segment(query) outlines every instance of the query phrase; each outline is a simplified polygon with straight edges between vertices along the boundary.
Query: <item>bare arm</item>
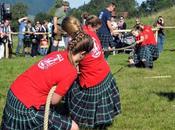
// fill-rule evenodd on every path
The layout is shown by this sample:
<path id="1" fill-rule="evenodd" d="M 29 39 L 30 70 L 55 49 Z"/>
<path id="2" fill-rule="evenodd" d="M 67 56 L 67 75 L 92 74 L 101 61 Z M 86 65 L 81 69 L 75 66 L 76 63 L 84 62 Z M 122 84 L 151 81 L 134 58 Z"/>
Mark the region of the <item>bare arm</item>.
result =
<path id="1" fill-rule="evenodd" d="M 139 44 L 143 42 L 144 41 L 144 37 L 142 36 L 141 35 L 140 40 L 136 41 L 136 44 Z"/>
<path id="2" fill-rule="evenodd" d="M 111 21 L 108 20 L 107 23 L 107 25 L 111 33 L 113 32 L 113 27 L 112 29 Z"/>
<path id="3" fill-rule="evenodd" d="M 62 99 L 62 96 L 61 96 L 56 93 L 54 93 L 51 100 L 51 104 L 55 105 L 59 103 Z"/>
<path id="4" fill-rule="evenodd" d="M 24 17 L 19 19 L 18 20 L 19 23 L 26 19 L 28 19 L 28 17 Z"/>
<path id="5" fill-rule="evenodd" d="M 58 33 L 58 28 L 57 24 L 58 22 L 58 18 L 56 17 L 53 18 L 54 29 L 54 33 Z"/>

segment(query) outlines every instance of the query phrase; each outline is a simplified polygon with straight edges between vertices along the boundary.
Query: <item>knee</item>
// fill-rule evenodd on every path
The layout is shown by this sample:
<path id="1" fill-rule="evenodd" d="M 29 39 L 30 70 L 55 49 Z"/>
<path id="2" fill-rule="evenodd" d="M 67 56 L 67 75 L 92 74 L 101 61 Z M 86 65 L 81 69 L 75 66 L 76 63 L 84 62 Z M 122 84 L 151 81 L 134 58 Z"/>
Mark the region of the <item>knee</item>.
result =
<path id="1" fill-rule="evenodd" d="M 141 59 L 142 62 L 146 62 L 146 59 L 142 58 L 144 59 Z"/>
<path id="2" fill-rule="evenodd" d="M 71 130 L 79 130 L 79 128 L 77 124 L 77 122 L 76 124 L 73 120 L 72 123 Z"/>

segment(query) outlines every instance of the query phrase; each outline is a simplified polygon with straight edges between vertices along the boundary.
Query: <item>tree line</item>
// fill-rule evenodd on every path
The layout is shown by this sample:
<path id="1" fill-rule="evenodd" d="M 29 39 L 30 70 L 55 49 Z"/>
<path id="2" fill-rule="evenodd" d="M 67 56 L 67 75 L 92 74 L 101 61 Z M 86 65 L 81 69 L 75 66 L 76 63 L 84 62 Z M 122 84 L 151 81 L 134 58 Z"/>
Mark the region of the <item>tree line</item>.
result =
<path id="1" fill-rule="evenodd" d="M 175 4 L 175 0 L 147 0 L 141 3 L 143 4 L 139 5 L 136 0 L 113 0 L 112 2 L 116 3 L 117 7 L 116 11 L 117 13 L 115 14 L 121 14 L 118 12 L 128 12 L 128 17 L 144 16 L 152 14 L 152 13 L 160 11 L 160 10 L 168 8 L 174 5 Z M 85 12 L 89 12 L 87 13 L 98 15 L 99 12 L 106 7 L 109 2 L 111 2 L 111 0 L 92 0 L 88 3 L 83 5 L 76 9 L 77 8 L 70 9 L 69 15 L 73 15 L 79 18 L 80 18 L 82 13 Z M 18 27 L 18 23 L 17 22 L 19 18 L 29 15 L 27 13 L 28 7 L 26 4 L 22 3 L 15 3 L 17 4 L 13 5 L 11 9 L 12 13 L 12 25 L 16 31 Z M 33 20 L 36 21 L 50 20 L 53 16 L 54 12 L 56 8 L 61 6 L 61 4 L 62 0 L 55 0 L 55 2 L 53 6 L 51 7 L 50 8 L 47 13 L 41 12 L 35 15 Z"/>

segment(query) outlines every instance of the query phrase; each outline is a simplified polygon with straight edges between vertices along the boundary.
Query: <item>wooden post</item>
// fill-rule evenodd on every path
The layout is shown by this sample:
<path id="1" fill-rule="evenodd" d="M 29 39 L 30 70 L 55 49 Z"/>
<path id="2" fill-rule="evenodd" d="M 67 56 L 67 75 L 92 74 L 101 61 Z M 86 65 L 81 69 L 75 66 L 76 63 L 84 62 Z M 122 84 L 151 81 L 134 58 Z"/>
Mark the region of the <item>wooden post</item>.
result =
<path id="1" fill-rule="evenodd" d="M 9 58 L 9 51 L 8 44 L 8 40 L 5 44 L 5 58 Z"/>
<path id="2" fill-rule="evenodd" d="M 157 43 L 158 41 L 158 30 L 156 30 L 155 37 Z"/>

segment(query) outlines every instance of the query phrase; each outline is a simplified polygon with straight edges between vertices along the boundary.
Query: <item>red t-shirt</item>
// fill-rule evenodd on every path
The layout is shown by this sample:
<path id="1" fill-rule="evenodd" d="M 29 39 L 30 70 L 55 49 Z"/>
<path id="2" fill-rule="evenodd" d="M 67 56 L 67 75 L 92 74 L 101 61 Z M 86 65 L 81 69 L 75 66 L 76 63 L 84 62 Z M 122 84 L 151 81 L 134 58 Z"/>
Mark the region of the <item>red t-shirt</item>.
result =
<path id="1" fill-rule="evenodd" d="M 45 104 L 46 103 L 46 99 L 51 88 L 55 85 L 57 85 L 55 92 L 56 93 L 62 96 L 64 96 L 77 76 L 77 72 L 75 67 L 71 64 L 68 58 L 68 54 L 65 50 L 60 52 L 54 52 L 48 55 L 32 66 L 22 74 L 15 80 L 11 86 L 11 89 L 15 96 L 29 109 L 32 105 L 33 106 L 38 109 L 40 106 Z"/>
<path id="2" fill-rule="evenodd" d="M 136 41 L 142 40 L 141 39 L 142 36 L 144 38 L 143 42 L 139 43 L 140 46 L 144 46 L 147 45 L 146 42 L 146 40 L 148 36 L 145 32 L 140 32 L 138 36 L 136 36 Z"/>
<path id="3" fill-rule="evenodd" d="M 144 31 L 148 36 L 148 38 L 146 40 L 147 45 L 156 45 L 157 44 L 154 34 L 153 30 L 152 32 L 152 27 L 148 25 L 145 25 L 144 27 Z"/>
<path id="4" fill-rule="evenodd" d="M 107 75 L 110 71 L 110 68 L 108 64 L 104 58 L 104 56 L 100 41 L 95 32 L 93 32 L 92 28 L 91 28 L 87 26 L 83 26 L 83 30 L 89 35 L 90 35 L 94 42 L 94 47 L 90 53 L 86 55 L 82 61 L 80 61 L 79 66 L 80 70 L 79 81 L 81 86 L 84 87 L 88 88 L 97 85 L 104 80 Z"/>

